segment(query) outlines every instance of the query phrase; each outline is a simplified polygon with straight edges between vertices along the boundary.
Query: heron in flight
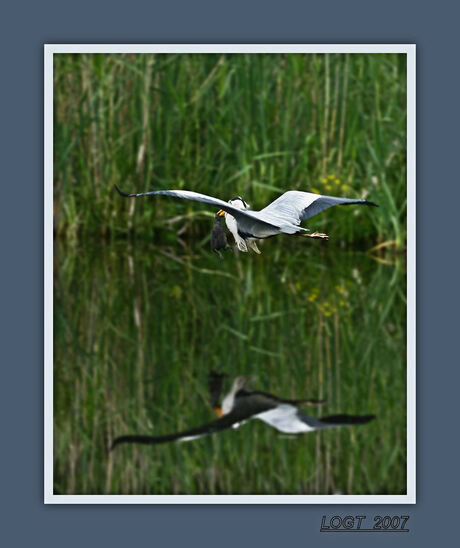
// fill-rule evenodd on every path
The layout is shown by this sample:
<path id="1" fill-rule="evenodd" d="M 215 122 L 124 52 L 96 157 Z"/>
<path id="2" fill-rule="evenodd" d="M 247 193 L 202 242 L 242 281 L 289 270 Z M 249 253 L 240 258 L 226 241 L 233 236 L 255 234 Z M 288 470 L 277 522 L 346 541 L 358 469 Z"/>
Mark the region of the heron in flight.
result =
<path id="1" fill-rule="evenodd" d="M 322 404 L 323 400 L 293 400 L 283 399 L 265 392 L 249 390 L 246 378 L 237 376 L 229 393 L 223 398 L 221 406 L 216 406 L 215 410 L 220 418 L 204 425 L 180 432 L 160 436 L 138 435 L 126 435 L 115 438 L 112 445 L 112 449 L 123 443 L 134 443 L 155 445 L 170 442 L 184 442 L 210 435 L 232 428 L 237 428 L 250 419 L 259 419 L 280 432 L 290 434 L 308 433 L 320 429 L 368 423 L 375 415 L 365 415 L 359 416 L 342 414 L 323 417 L 318 419 L 305 414 L 298 408 L 303 404 L 317 405 Z M 214 387 L 214 391 L 211 395 L 211 402 L 219 392 L 218 388 Z"/>
<path id="2" fill-rule="evenodd" d="M 315 232 L 308 234 L 309 230 L 300 226 L 301 222 L 310 218 L 328 208 L 337 205 L 356 205 L 378 206 L 374 203 L 369 201 L 328 196 L 295 190 L 287 191 L 260 211 L 251 210 L 247 202 L 240 196 L 235 197 L 227 202 L 207 195 L 185 190 L 161 190 L 135 194 L 127 194 L 114 185 L 120 195 L 130 198 L 158 195 L 163 195 L 205 203 L 220 208 L 217 215 L 224 216 L 227 227 L 232 234 L 239 250 L 246 253 L 250 247 L 255 253 L 260 253 L 256 241 L 281 234 L 293 234 L 301 232 L 305 236 L 316 238 L 329 239 L 326 234 Z"/>

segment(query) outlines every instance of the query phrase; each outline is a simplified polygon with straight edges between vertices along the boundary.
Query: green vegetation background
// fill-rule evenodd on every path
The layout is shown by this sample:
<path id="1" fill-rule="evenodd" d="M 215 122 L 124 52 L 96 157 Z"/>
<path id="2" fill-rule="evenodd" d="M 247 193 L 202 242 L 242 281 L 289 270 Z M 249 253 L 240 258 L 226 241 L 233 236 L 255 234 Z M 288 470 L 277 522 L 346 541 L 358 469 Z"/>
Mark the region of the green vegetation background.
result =
<path id="1" fill-rule="evenodd" d="M 76 55 L 55 55 L 55 228 L 58 234 L 71 238 L 78 234 L 117 234 L 135 228 L 136 233 L 157 239 L 155 229 L 171 228 L 170 218 L 179 215 L 201 216 L 196 205 L 160 198 L 154 208 L 149 200 L 127 202 L 113 199 L 114 183 L 129 192 L 166 188 L 181 188 L 209 194 L 225 199 L 240 194 L 255 208 L 260 208 L 287 189 L 297 189 L 350 197 L 368 197 L 382 206 L 378 215 L 360 214 L 358 223 L 355 216 L 343 212 L 334 229 L 334 237 L 351 243 L 371 239 L 372 244 L 388 242 L 402 249 L 405 239 L 406 180 L 406 96 L 405 55 Z M 189 230 L 208 231 L 207 225 L 193 223 Z"/>
<path id="2" fill-rule="evenodd" d="M 55 224 L 54 465 L 56 493 L 221 494 L 225 493 L 402 494 L 406 486 L 405 397 L 405 217 L 406 213 L 405 58 L 401 55 L 56 55 L 54 69 L 54 216 Z M 253 378 L 254 387 L 290 398 L 315 397 L 328 399 L 324 409 L 305 408 L 314 415 L 338 413 L 376 414 L 378 419 L 369 425 L 292 438 L 284 436 L 256 421 L 215 437 L 179 445 L 121 447 L 111 454 L 106 450 L 114 436 L 126 433 L 168 433 L 214 419 L 205 386 L 210 368 Z M 227 199 L 239 193 L 256 209 L 290 188 L 351 197 L 369 197 L 381 208 L 333 208 L 312 219 L 306 226 L 330 234 L 329 243 L 287 236 L 270 239 L 261 246 L 262 255 L 228 253 L 222 262 L 208 248 L 213 212 L 199 204 L 167 198 L 124 200 L 112 190 L 115 183 L 128 192 L 165 188 L 185 188 Z"/>

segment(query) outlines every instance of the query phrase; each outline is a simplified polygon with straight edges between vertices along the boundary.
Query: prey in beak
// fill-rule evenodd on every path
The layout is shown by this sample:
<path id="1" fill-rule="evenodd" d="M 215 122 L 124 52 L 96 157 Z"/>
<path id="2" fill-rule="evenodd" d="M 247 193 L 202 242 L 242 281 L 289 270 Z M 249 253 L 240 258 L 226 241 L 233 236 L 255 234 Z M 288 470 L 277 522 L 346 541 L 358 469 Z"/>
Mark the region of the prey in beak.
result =
<path id="1" fill-rule="evenodd" d="M 227 376 L 226 374 L 217 372 L 213 370 L 209 373 L 208 379 L 210 398 L 210 402 L 211 406 L 214 411 L 220 418 L 223 414 L 220 401 L 221 401 L 222 394 L 224 382 Z"/>
<path id="2" fill-rule="evenodd" d="M 214 219 L 214 221 L 211 236 L 211 249 L 217 253 L 222 260 L 223 258 L 221 251 L 222 250 L 232 249 L 227 245 L 227 239 L 225 229 L 222 224 L 219 213 L 217 213 Z"/>

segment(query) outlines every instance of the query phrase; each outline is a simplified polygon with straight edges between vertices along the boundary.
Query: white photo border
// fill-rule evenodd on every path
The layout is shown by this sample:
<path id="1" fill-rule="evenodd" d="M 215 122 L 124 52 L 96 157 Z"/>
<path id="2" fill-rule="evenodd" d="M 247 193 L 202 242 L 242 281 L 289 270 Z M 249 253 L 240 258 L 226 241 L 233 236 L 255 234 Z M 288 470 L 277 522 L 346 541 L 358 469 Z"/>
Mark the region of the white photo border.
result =
<path id="1" fill-rule="evenodd" d="M 416 46 L 412 44 L 274 44 L 163 44 L 46 44 L 44 48 L 44 504 L 416 504 L 416 499 Z M 407 385 L 407 495 L 54 495 L 53 490 L 53 55 L 65 53 L 292 53 L 406 53 L 407 66 Z"/>

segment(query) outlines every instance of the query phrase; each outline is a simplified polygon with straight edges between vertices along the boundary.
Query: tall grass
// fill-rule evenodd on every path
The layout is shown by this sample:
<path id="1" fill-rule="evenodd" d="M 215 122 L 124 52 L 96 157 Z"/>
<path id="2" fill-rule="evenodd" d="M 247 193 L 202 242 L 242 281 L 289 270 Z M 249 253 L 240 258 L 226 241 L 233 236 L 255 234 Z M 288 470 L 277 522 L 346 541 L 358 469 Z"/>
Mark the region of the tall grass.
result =
<path id="1" fill-rule="evenodd" d="M 399 255 L 386 253 L 405 249 L 406 186 L 405 181 L 405 57 L 401 55 L 64 55 L 54 56 L 54 169 L 55 269 L 54 464 L 56 493 L 340 493 L 368 494 L 405 492 L 405 267 Z M 115 436 L 131 432 L 163 434 L 213 419 L 205 383 L 211 368 L 254 378 L 254 387 L 290 398 L 315 397 L 328 399 L 326 407 L 311 414 L 375 413 L 378 419 L 369 425 L 289 438 L 254 420 L 237 430 L 185 444 L 150 447 L 119 447 L 112 455 L 106 450 Z M 335 195 L 368 198 L 380 204 L 380 208 L 333 208 L 312 219 L 307 226 L 331 235 L 329 243 L 291 237 L 273 238 L 261 244 L 262 256 L 228 254 L 223 262 L 209 251 L 209 232 L 213 211 L 199 204 L 167 198 L 124 200 L 112 190 L 115 183 L 129 192 L 163 188 L 184 188 L 227 199 L 239 193 L 256 209 L 290 188 Z M 377 261 L 357 250 L 371 250 Z"/>
<path id="2" fill-rule="evenodd" d="M 402 494 L 406 486 L 404 265 L 375 262 L 363 253 L 330 252 L 310 245 L 308 254 L 288 239 L 284 253 L 277 258 L 277 250 L 267 244 L 261 256 L 228 257 L 224 262 L 203 249 L 195 260 L 174 255 L 174 246 L 160 250 L 152 245 L 119 243 L 85 248 L 85 252 L 69 254 L 67 248 L 57 245 L 55 299 L 55 451 L 55 493 L 221 494 L 225 493 Z M 109 454 L 107 449 L 115 436 L 130 433 L 160 434 L 173 432 L 213 420 L 207 389 L 207 375 L 212 368 L 223 371 L 231 376 L 246 375 L 253 379 L 253 387 L 289 398 L 326 398 L 325 407 L 304 409 L 315 416 L 339 413 L 377 414 L 376 420 L 366 425 L 295 437 L 284 436 L 255 420 L 238 429 L 193 442 L 152 447 L 121 446 Z"/>
<path id="3" fill-rule="evenodd" d="M 316 230 L 334 219 L 334 238 L 369 246 L 383 245 L 402 249 L 405 244 L 406 175 L 405 56 L 388 54 L 191 55 L 86 55 L 58 54 L 54 65 L 55 233 L 74 241 L 81 235 L 117 235 L 132 230 L 145 238 L 169 239 L 170 219 L 179 217 L 187 229 L 203 236 L 208 229 L 202 206 L 163 198 L 128 202 L 113 193 L 113 183 L 131 192 L 163 188 L 182 188 L 206 193 L 227 199 L 239 193 L 257 209 L 290 188 L 351 197 L 368 197 L 382 206 L 377 212 L 360 209 L 331 211 L 314 220 Z"/>

